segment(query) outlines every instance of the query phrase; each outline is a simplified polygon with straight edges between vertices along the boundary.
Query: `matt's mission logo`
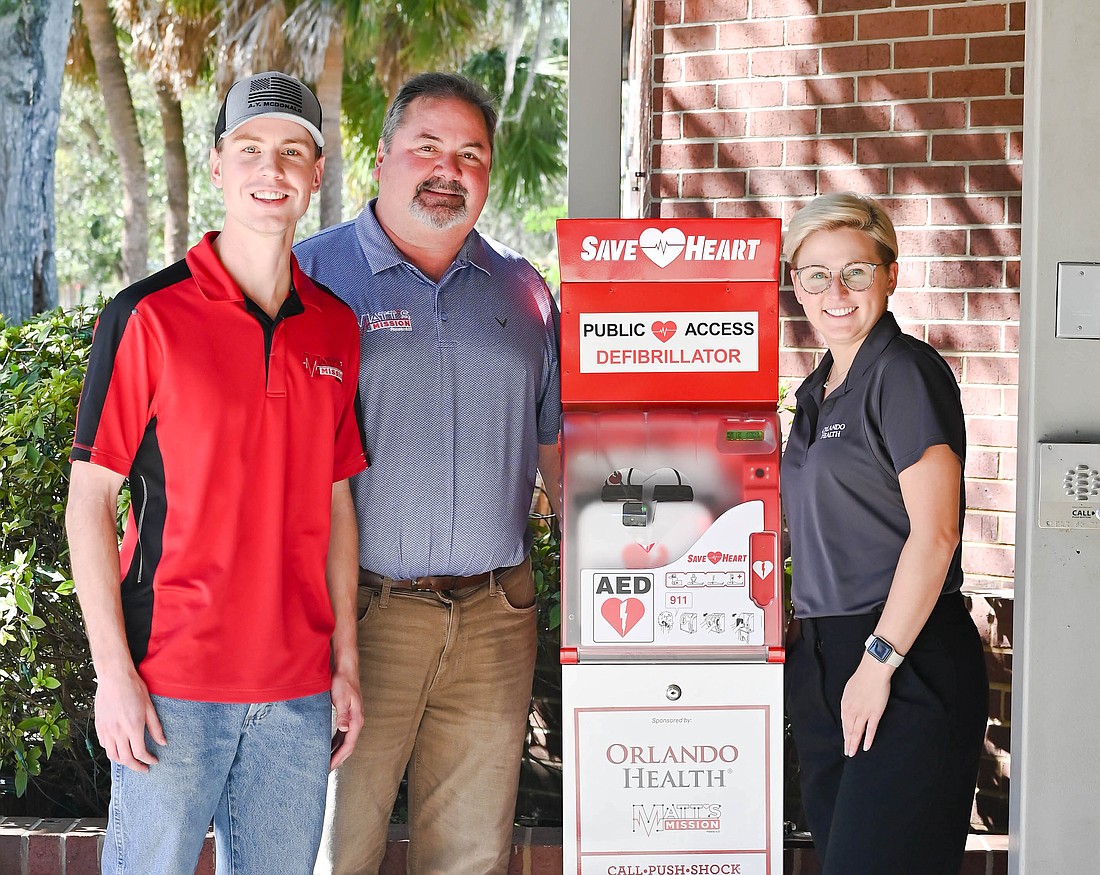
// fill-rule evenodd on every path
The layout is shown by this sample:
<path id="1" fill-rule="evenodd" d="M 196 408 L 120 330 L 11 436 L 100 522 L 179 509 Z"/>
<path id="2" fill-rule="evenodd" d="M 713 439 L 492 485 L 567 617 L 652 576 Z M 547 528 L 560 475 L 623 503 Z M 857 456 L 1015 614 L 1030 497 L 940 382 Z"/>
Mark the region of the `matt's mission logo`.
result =
<path id="1" fill-rule="evenodd" d="M 712 238 L 701 235 L 686 235 L 678 228 L 672 227 L 662 230 L 650 227 L 643 230 L 637 238 L 615 239 L 602 239 L 594 235 L 587 236 L 582 240 L 580 257 L 583 262 L 603 261 L 612 262 L 637 261 L 639 250 L 652 262 L 663 269 L 682 255 L 685 261 L 754 261 L 761 240 L 745 238 Z"/>
<path id="2" fill-rule="evenodd" d="M 311 377 L 331 377 L 342 383 L 343 379 L 343 361 L 338 359 L 307 353 L 302 363 Z"/>

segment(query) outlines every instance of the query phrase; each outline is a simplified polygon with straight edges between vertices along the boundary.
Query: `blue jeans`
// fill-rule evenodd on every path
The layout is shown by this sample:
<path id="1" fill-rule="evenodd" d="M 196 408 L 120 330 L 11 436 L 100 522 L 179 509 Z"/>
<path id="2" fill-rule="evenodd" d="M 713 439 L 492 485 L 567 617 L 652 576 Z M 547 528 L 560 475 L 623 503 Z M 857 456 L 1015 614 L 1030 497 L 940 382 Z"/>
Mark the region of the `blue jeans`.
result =
<path id="1" fill-rule="evenodd" d="M 146 733 L 146 744 L 159 760 L 146 774 L 113 764 L 109 820 L 102 853 L 103 875 L 193 875 L 208 827 L 214 821 L 218 875 L 306 875 L 312 871 L 322 830 L 331 740 L 331 700 L 328 692 L 287 701 L 255 704 L 231 704 L 199 702 L 151 696 L 169 744 L 157 746 Z"/>

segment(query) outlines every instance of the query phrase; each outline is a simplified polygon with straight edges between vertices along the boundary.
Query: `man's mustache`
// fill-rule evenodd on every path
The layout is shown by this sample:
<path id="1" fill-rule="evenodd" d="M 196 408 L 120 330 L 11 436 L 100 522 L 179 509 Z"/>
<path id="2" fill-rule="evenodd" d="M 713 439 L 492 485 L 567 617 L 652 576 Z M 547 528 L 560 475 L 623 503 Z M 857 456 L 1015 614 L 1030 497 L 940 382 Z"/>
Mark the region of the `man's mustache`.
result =
<path id="1" fill-rule="evenodd" d="M 464 198 L 468 198 L 468 190 L 456 181 L 449 181 L 439 177 L 433 177 L 419 184 L 416 189 L 417 196 L 424 190 L 428 188 L 435 190 L 458 195 Z"/>

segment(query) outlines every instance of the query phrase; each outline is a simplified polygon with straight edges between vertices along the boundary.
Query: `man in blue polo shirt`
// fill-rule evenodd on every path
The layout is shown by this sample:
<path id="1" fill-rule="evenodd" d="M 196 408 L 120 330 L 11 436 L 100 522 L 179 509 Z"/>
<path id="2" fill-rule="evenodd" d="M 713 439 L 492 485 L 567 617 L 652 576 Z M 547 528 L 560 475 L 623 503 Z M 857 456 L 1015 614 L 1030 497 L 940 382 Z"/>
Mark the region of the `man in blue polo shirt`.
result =
<path id="1" fill-rule="evenodd" d="M 535 607 L 527 520 L 537 467 L 542 475 L 554 510 L 558 509 L 560 402 L 557 307 L 540 276 L 524 258 L 473 230 L 487 196 L 496 113 L 485 90 L 459 76 L 429 72 L 405 83 L 387 112 L 377 151 L 378 196 L 353 221 L 325 230 L 294 248 L 304 270 L 348 302 L 359 316 L 362 344 L 361 390 L 365 439 L 372 465 L 353 485 L 360 535 L 359 665 L 366 723 L 356 753 L 334 774 L 318 872 L 377 873 L 384 855 L 389 816 L 406 764 L 409 772 L 409 873 L 506 873 L 535 656 Z"/>

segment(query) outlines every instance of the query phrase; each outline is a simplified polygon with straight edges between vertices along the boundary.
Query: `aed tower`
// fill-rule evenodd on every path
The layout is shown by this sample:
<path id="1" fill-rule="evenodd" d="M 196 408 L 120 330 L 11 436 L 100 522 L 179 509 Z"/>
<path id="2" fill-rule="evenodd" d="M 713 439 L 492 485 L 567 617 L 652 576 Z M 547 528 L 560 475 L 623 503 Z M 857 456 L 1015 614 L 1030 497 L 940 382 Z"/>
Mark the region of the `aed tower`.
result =
<path id="1" fill-rule="evenodd" d="M 782 689 L 783 579 L 779 546 L 778 310 L 780 221 L 771 219 L 565 220 L 557 225 L 561 279 L 563 436 L 563 503 L 561 660 L 563 676 L 564 872 L 582 875 L 777 875 L 782 872 Z"/>

